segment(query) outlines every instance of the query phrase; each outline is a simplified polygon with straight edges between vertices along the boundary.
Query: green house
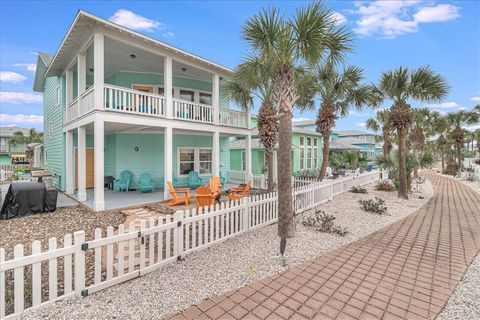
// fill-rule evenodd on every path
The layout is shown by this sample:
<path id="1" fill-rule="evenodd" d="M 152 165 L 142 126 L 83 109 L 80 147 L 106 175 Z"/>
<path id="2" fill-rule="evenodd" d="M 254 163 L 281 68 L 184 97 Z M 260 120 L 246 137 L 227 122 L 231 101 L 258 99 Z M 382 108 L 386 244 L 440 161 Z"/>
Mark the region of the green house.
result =
<path id="1" fill-rule="evenodd" d="M 196 171 L 205 185 L 212 176 L 223 176 L 228 180 L 230 173 L 230 141 L 234 139 L 251 140 L 250 114 L 233 109 L 225 98 L 224 85 L 232 73 L 232 69 L 108 21 L 84 11 L 79 11 L 55 54 L 39 54 L 33 90 L 43 93 L 44 121 L 44 167 L 53 173 L 56 187 L 75 197 L 80 201 L 98 211 L 118 206 L 118 202 L 128 205 L 156 201 L 170 198 L 166 181 L 172 181 L 175 186 L 189 186 L 189 172 Z M 133 174 L 129 192 L 120 193 L 105 188 L 112 179 L 117 179 L 127 170 Z M 157 188 L 154 193 L 144 195 L 133 191 L 138 188 L 140 173 L 149 173 Z M 251 175 L 251 157 L 247 157 L 244 177 Z"/>
<path id="2" fill-rule="evenodd" d="M 15 126 L 7 126 L 3 127 L 0 127 L 0 165 L 9 165 L 18 162 L 26 162 L 26 145 L 24 144 L 13 145 L 10 142 L 12 138 L 16 132 L 22 132 L 25 136 L 29 136 L 29 129 Z"/>

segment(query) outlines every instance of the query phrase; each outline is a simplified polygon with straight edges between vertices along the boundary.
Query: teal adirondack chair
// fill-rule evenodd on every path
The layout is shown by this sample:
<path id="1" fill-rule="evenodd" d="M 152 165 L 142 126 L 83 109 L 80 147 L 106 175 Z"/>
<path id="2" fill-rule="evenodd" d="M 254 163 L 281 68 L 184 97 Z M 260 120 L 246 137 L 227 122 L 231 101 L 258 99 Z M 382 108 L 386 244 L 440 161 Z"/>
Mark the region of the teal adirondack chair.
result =
<path id="1" fill-rule="evenodd" d="M 150 191 L 154 192 L 155 185 L 149 173 L 141 173 L 139 177 L 139 191 L 143 193 L 143 192 Z"/>
<path id="2" fill-rule="evenodd" d="M 189 174 L 189 187 L 192 189 L 194 189 L 202 185 L 202 181 L 200 177 L 199 176 L 198 172 L 194 171 L 190 171 Z"/>
<path id="3" fill-rule="evenodd" d="M 224 176 L 222 172 L 220 172 L 220 178 L 221 186 L 223 187 L 226 181 L 226 177 Z"/>
<path id="4" fill-rule="evenodd" d="M 133 176 L 133 173 L 127 170 L 126 171 L 122 171 L 120 174 L 120 178 L 115 180 L 114 183 L 114 190 L 125 190 L 127 193 Z"/>

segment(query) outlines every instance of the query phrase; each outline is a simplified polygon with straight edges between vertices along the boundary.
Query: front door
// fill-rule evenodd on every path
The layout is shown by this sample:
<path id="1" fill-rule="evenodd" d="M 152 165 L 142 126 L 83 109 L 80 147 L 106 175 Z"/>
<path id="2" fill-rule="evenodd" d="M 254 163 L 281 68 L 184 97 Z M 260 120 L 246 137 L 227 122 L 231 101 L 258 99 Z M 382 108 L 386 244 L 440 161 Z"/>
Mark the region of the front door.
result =
<path id="1" fill-rule="evenodd" d="M 94 150 L 92 149 L 86 149 L 86 188 L 93 188 L 94 186 Z M 78 149 L 76 149 L 75 152 L 75 189 L 78 189 Z"/>

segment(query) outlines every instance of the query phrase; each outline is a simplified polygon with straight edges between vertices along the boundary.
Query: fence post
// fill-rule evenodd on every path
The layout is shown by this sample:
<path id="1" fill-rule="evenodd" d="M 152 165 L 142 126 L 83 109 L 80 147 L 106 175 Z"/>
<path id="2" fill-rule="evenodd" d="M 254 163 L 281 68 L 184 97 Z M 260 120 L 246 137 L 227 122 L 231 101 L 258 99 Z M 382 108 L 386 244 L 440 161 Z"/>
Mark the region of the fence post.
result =
<path id="1" fill-rule="evenodd" d="M 246 197 L 242 199 L 242 207 L 243 205 L 242 214 L 242 228 L 245 232 L 249 230 L 250 223 L 249 215 L 250 217 L 249 208 L 249 197 Z"/>
<path id="2" fill-rule="evenodd" d="M 183 225 L 184 211 L 176 211 L 174 214 L 174 222 L 176 223 L 176 227 L 174 230 L 174 240 L 173 238 L 174 244 L 174 256 L 178 257 L 177 258 L 177 261 L 181 261 L 183 258 L 184 249 L 183 244 Z"/>
<path id="3" fill-rule="evenodd" d="M 74 274 L 75 292 L 78 297 L 84 295 L 85 283 L 85 252 L 82 247 L 85 242 L 85 231 L 76 231 L 74 234 L 75 256 L 74 261 Z"/>

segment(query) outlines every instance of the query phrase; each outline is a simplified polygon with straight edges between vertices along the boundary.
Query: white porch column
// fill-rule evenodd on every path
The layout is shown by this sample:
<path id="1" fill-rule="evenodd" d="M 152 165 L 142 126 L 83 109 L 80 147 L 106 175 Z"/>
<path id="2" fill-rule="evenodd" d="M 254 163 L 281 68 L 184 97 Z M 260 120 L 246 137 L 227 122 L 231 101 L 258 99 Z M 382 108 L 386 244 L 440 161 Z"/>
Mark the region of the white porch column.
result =
<path id="1" fill-rule="evenodd" d="M 65 158 L 66 164 L 66 175 L 65 179 L 66 187 L 66 193 L 69 194 L 73 194 L 74 192 L 74 169 L 73 160 L 74 162 L 73 155 L 74 157 L 73 150 L 73 132 L 71 131 L 66 131 L 66 160 Z"/>
<path id="2" fill-rule="evenodd" d="M 168 188 L 167 181 L 171 181 L 173 184 L 173 131 L 172 127 L 166 127 L 164 130 L 164 198 L 165 200 L 170 198 L 170 194 Z"/>
<path id="3" fill-rule="evenodd" d="M 219 108 L 220 102 L 220 79 L 218 74 L 213 74 L 212 79 L 212 103 L 214 110 L 214 123 L 217 124 L 219 123 L 219 116 L 220 112 Z"/>
<path id="4" fill-rule="evenodd" d="M 164 91 L 166 102 L 166 114 L 168 118 L 172 118 L 173 114 L 173 103 L 172 99 L 173 95 L 172 96 L 173 81 L 172 62 L 172 58 L 168 56 L 164 58 Z"/>
<path id="5" fill-rule="evenodd" d="M 94 35 L 94 107 L 97 109 L 103 109 L 103 102 L 104 70 L 104 34 L 97 31 Z"/>
<path id="6" fill-rule="evenodd" d="M 84 54 L 79 53 L 77 57 L 77 97 L 81 97 L 80 96 L 86 89 L 86 58 L 85 54 Z M 80 101 L 80 99 L 77 100 Z"/>
<path id="7" fill-rule="evenodd" d="M 77 199 L 80 201 L 86 201 L 86 128 L 83 126 L 79 126 L 77 129 L 77 137 L 78 141 L 77 148 L 77 155 L 78 159 L 77 164 L 77 185 L 78 189 L 77 194 Z"/>
<path id="8" fill-rule="evenodd" d="M 251 135 L 247 135 L 249 136 L 246 136 L 246 147 L 245 151 L 246 163 L 246 179 L 248 180 L 252 178 L 252 166 L 251 147 Z"/>
<path id="9" fill-rule="evenodd" d="M 212 175 L 217 177 L 220 176 L 220 136 L 219 132 L 214 132 L 213 136 L 212 147 Z"/>
<path id="10" fill-rule="evenodd" d="M 73 97 L 73 72 L 71 69 L 67 69 L 66 72 L 66 105 L 67 105 L 72 101 Z"/>
<path id="11" fill-rule="evenodd" d="M 94 211 L 101 211 L 105 209 L 104 194 L 104 121 L 101 117 L 97 117 L 94 122 L 94 200 L 93 207 Z"/>

